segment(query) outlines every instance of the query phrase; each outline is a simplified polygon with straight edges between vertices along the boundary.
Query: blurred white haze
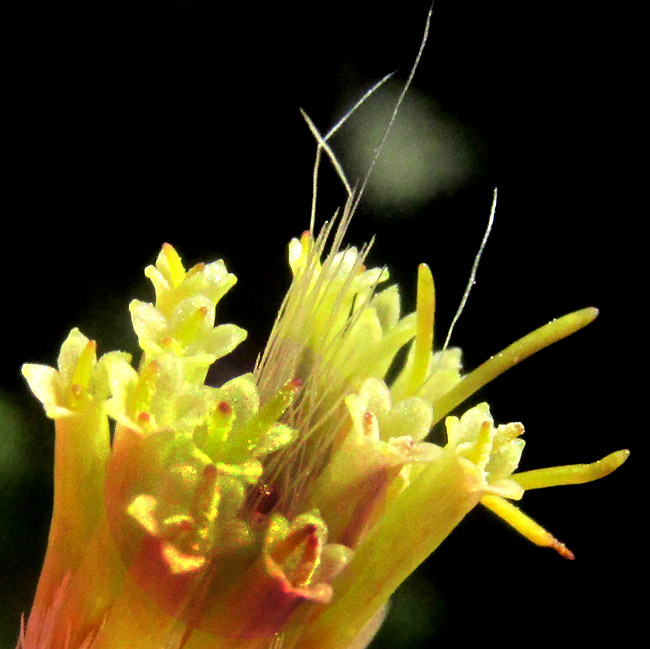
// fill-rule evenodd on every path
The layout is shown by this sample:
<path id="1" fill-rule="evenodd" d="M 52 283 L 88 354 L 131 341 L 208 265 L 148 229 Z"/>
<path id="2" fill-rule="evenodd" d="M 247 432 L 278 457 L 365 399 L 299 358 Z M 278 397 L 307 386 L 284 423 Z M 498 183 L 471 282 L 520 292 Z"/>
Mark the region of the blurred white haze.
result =
<path id="1" fill-rule="evenodd" d="M 399 216 L 399 207 L 407 204 L 413 207 L 441 195 L 454 194 L 482 167 L 481 159 L 485 146 L 476 132 L 445 111 L 429 96 L 421 95 L 413 85 L 406 96 L 376 164 L 365 192 L 364 201 L 370 209 Z M 352 185 L 364 177 L 373 154 L 380 142 L 395 105 L 400 88 L 398 83 L 390 83 L 372 95 L 348 121 L 342 131 L 344 135 L 336 135 L 334 149 L 339 154 L 349 180 Z"/>

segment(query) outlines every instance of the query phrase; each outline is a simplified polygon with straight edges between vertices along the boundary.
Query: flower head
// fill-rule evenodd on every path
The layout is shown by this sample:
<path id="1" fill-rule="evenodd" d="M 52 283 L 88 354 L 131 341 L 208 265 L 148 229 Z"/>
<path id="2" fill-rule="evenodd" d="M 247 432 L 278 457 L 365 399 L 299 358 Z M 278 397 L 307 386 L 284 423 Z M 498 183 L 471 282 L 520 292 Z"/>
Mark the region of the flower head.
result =
<path id="1" fill-rule="evenodd" d="M 21 649 L 215 649 L 363 649 L 378 629 L 393 591 L 451 532 L 470 510 L 482 503 L 532 541 L 573 559 L 572 551 L 513 504 L 529 489 L 590 481 L 610 473 L 625 461 L 628 451 L 617 451 L 595 463 L 516 472 L 524 446 L 521 423 L 496 424 L 485 402 L 455 417 L 452 412 L 486 383 L 536 351 L 580 329 L 597 317 L 596 309 L 584 309 L 558 319 L 529 334 L 469 373 L 463 370 L 459 348 L 433 348 L 435 294 L 432 273 L 424 263 L 417 270 L 417 309 L 403 315 L 398 286 L 389 284 L 388 269 L 366 267 L 369 245 L 359 250 L 345 245 L 345 232 L 360 195 L 350 191 L 343 214 L 316 232 L 314 227 L 288 244 L 292 281 L 266 347 L 253 370 L 216 387 L 205 384 L 209 367 L 229 354 L 247 335 L 234 324 L 215 325 L 217 304 L 237 281 L 221 261 L 186 268 L 176 250 L 165 243 L 154 265 L 144 269 L 154 288 L 156 303 L 131 302 L 131 320 L 143 354 L 135 366 L 127 354 L 112 351 L 98 358 L 96 344 L 74 328 L 62 346 L 57 369 L 25 364 L 22 372 L 56 427 L 54 508 L 47 553 L 31 614 L 18 642 Z M 445 421 L 446 443 L 436 444 L 426 440 L 434 424 Z M 318 141 L 318 159 L 329 144 L 307 120 Z"/>
<path id="2" fill-rule="evenodd" d="M 419 266 L 417 311 L 402 315 L 398 287 L 379 288 L 389 279 L 387 270 L 364 267 L 367 250 L 341 248 L 338 233 L 328 250 L 328 227 L 318 237 L 310 232 L 289 243 L 289 262 L 295 275 L 267 347 L 255 370 L 213 388 L 205 384 L 207 368 L 245 339 L 244 331 L 233 325 L 212 326 L 217 302 L 236 281 L 221 261 L 186 269 L 175 250 L 165 243 L 156 263 L 144 271 L 155 287 L 156 304 L 133 301 L 130 315 L 144 355 L 135 369 L 126 354 L 111 352 L 97 359 L 95 343 L 75 329 L 62 346 L 58 370 L 27 364 L 22 372 L 56 426 L 55 501 L 48 551 L 34 606 L 20 646 L 46 649 L 65 636 L 68 647 L 128 647 L 136 632 L 144 635 L 138 647 L 210 646 L 216 636 L 223 647 L 357 647 L 368 641 L 394 589 L 478 503 L 489 507 L 535 543 L 552 547 L 571 559 L 571 551 L 512 504 L 528 489 L 584 481 L 603 476 L 625 461 L 625 450 L 592 464 L 516 473 L 524 445 L 522 424 L 495 425 L 487 404 L 475 406 L 457 418 L 448 412 L 487 381 L 531 352 L 586 325 L 596 314 L 587 308 L 537 330 L 469 374 L 463 374 L 459 349 L 432 350 L 434 288 L 428 267 Z M 446 418 L 447 443 L 441 446 L 425 440 L 434 422 Z M 411 346 L 404 364 L 392 381 L 386 379 L 400 349 Z"/>

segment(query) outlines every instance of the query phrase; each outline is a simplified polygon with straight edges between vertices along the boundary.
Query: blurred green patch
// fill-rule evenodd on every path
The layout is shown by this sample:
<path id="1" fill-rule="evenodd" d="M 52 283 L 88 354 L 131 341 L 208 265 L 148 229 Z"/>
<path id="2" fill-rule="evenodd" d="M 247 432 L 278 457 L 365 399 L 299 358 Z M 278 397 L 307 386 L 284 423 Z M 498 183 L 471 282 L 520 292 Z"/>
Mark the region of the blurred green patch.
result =
<path id="1" fill-rule="evenodd" d="M 43 416 L 40 408 L 31 410 L 20 402 L 10 391 L 0 389 L 0 564 L 2 576 L 0 580 L 0 649 L 14 649 L 16 642 L 21 614 L 28 612 L 38 576 L 46 542 L 51 504 L 51 446 L 54 436 L 44 431 L 52 423 Z"/>
<path id="2" fill-rule="evenodd" d="M 4 508 L 6 495 L 4 489 L 20 480 L 25 471 L 26 453 L 26 419 L 21 409 L 7 393 L 0 391 L 0 486 L 3 490 L 3 497 L 0 501 L 0 508 Z"/>
<path id="3" fill-rule="evenodd" d="M 445 604 L 441 596 L 429 580 L 416 573 L 408 578 L 391 598 L 388 615 L 378 634 L 370 646 L 370 649 L 416 649 L 427 646 L 441 627 L 446 616 Z"/>

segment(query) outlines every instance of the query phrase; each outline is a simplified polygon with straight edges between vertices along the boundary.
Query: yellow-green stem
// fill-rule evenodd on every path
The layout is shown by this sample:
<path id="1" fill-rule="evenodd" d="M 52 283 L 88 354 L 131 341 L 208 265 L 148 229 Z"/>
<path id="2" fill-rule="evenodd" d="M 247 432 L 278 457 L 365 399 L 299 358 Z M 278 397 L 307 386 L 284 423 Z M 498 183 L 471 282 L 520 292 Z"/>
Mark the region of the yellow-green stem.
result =
<path id="1" fill-rule="evenodd" d="M 105 465 L 109 450 L 109 432 L 107 419 L 102 406 L 92 406 L 85 412 L 56 419 L 55 457 L 54 464 L 54 497 L 53 512 L 48 541 L 48 547 L 34 602 L 34 608 L 49 606 L 53 594 L 62 582 L 66 574 L 75 572 L 84 557 L 87 545 L 103 509 Z"/>
<path id="2" fill-rule="evenodd" d="M 551 322 L 535 330 L 517 341 L 485 362 L 465 377 L 451 390 L 445 394 L 434 403 L 434 424 L 438 422 L 456 407 L 485 385 L 515 365 L 536 352 L 574 333 L 594 320 L 598 314 L 598 310 L 590 307 L 566 315 Z"/>
<path id="3" fill-rule="evenodd" d="M 620 450 L 610 454 L 599 460 L 592 463 L 560 466 L 534 470 L 518 473 L 510 476 L 526 490 L 573 484 L 580 484 L 593 481 L 606 476 L 621 466 L 627 459 L 629 455 L 629 450 Z"/>
<path id="4" fill-rule="evenodd" d="M 478 502 L 481 494 L 477 484 L 467 475 L 453 450 L 446 450 L 403 492 L 389 505 L 382 518 L 357 550 L 350 565 L 334 583 L 335 601 L 318 617 L 311 622 L 296 646 L 312 649 L 339 649 L 350 646 L 365 626 L 387 601 L 397 587 L 450 533 L 462 519 Z"/>

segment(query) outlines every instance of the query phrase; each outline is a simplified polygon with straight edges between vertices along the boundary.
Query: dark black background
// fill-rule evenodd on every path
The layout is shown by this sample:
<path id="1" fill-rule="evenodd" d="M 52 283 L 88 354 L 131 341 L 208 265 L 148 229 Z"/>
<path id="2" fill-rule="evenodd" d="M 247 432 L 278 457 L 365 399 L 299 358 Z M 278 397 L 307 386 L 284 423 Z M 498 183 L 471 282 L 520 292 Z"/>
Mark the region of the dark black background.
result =
<path id="1" fill-rule="evenodd" d="M 194 0 L 190 2 L 23 3 L 6 11 L 3 117 L 5 204 L 2 396 L 12 417 L 3 419 L 13 454 L 3 464 L 1 507 L 2 621 L 0 642 L 12 647 L 20 612 L 29 608 L 45 544 L 51 496 L 52 432 L 18 374 L 22 361 L 54 363 L 59 345 L 73 325 L 99 341 L 100 351 L 134 347 L 126 316 L 129 299 L 150 297 L 141 270 L 168 240 L 191 262 L 223 258 L 240 281 L 220 307 L 219 320 L 243 325 L 251 334 L 225 373 L 246 370 L 262 347 L 289 278 L 285 262 L 286 242 L 308 226 L 314 143 L 297 110 L 301 105 L 324 132 L 377 79 L 394 69 L 403 81 L 419 45 L 429 3 L 412 1 L 381 9 L 373 2 L 244 5 Z M 573 2 L 558 4 L 439 0 L 435 5 L 430 37 L 413 89 L 429 97 L 473 132 L 478 166 L 462 186 L 419 203 L 379 209 L 362 204 L 351 229 L 350 242 L 358 245 L 377 233 L 369 264 L 388 264 L 412 305 L 416 265 L 424 260 L 433 268 L 438 290 L 439 339 L 446 330 L 462 294 L 487 219 L 493 185 L 500 187 L 497 219 L 470 302 L 453 335 L 470 368 L 530 330 L 577 307 L 598 305 L 602 316 L 586 330 L 527 361 L 482 391 L 499 421 L 522 420 L 528 429 L 524 468 L 594 460 L 617 448 L 631 447 L 633 456 L 621 472 L 595 484 L 527 494 L 523 506 L 576 552 L 574 563 L 532 546 L 486 512 L 472 513 L 395 599 L 394 614 L 374 647 L 417 648 L 433 640 L 440 649 L 487 639 L 501 645 L 535 640 L 561 647 L 616 638 L 626 647 L 634 615 L 629 585 L 643 567 L 633 548 L 632 509 L 637 507 L 633 475 L 640 460 L 633 452 L 646 428 L 634 372 L 646 351 L 638 334 L 641 260 L 636 224 L 640 210 L 629 198 L 636 179 L 631 147 L 639 138 L 634 112 L 633 39 L 627 19 Z M 324 204 L 341 204 L 343 193 L 325 177 Z"/>

